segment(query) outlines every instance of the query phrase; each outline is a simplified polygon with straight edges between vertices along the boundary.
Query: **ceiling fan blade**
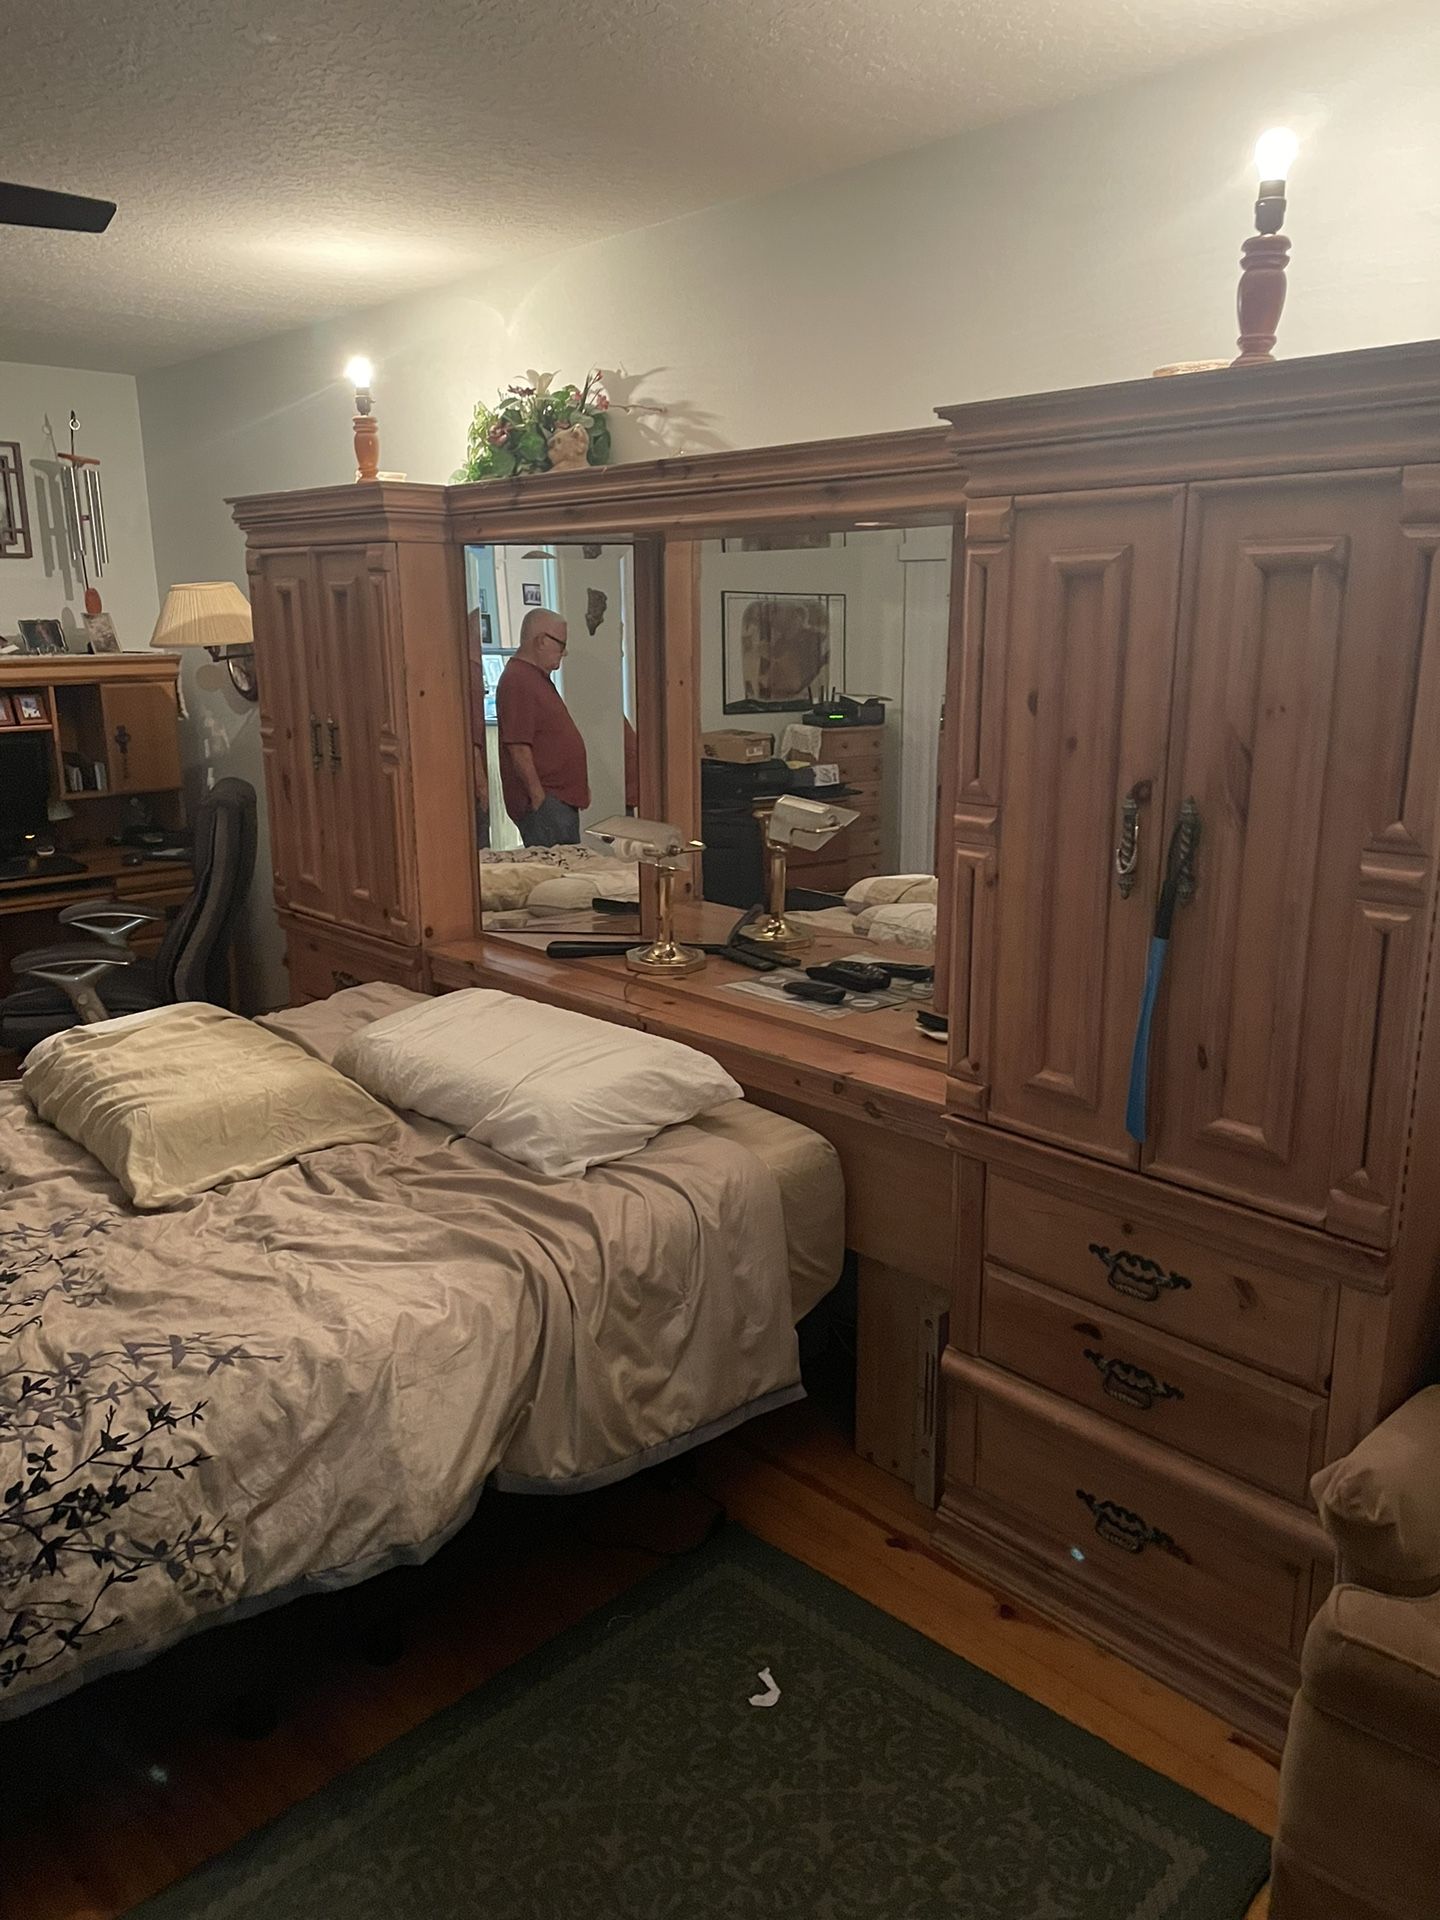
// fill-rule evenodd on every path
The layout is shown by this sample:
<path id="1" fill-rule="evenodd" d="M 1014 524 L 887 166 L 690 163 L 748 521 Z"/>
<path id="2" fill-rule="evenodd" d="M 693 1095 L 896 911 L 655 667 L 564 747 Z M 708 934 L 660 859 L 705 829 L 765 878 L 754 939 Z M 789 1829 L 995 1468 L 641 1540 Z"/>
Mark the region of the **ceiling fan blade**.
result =
<path id="1" fill-rule="evenodd" d="M 116 203 L 87 197 L 0 181 L 0 223 L 98 234 L 107 228 L 116 210 Z"/>

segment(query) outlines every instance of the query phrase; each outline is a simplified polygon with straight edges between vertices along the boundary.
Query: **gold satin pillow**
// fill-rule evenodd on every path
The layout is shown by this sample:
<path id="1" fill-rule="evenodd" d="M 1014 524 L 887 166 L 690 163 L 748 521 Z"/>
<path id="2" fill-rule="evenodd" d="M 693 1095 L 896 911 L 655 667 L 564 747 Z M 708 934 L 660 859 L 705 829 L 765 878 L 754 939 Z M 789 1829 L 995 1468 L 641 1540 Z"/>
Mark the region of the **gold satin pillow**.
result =
<path id="1" fill-rule="evenodd" d="M 185 1003 L 63 1031 L 32 1049 L 22 1072 L 23 1089 L 41 1118 L 88 1150 L 114 1176 L 138 1209 L 163 1208 L 227 1182 L 259 1176 L 305 1153 L 339 1145 L 378 1141 L 398 1125 L 396 1115 L 332 1068 L 246 1019 L 205 1003 Z"/>

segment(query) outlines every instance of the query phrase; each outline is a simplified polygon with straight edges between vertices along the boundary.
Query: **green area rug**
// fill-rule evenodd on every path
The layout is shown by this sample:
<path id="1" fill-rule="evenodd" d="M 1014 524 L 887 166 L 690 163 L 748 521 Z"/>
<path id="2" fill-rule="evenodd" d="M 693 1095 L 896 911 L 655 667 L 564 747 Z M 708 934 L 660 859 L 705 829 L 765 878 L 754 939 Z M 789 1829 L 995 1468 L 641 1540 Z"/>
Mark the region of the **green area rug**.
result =
<path id="1" fill-rule="evenodd" d="M 138 1910 L 145 1920 L 580 1920 L 852 1920 L 1240 1920 L 1269 1867 L 1265 1838 L 733 1526 L 697 1554 L 678 1561 L 313 1797 L 230 1853 Z M 765 1668 L 780 1692 L 772 1706 L 751 1705 Z"/>

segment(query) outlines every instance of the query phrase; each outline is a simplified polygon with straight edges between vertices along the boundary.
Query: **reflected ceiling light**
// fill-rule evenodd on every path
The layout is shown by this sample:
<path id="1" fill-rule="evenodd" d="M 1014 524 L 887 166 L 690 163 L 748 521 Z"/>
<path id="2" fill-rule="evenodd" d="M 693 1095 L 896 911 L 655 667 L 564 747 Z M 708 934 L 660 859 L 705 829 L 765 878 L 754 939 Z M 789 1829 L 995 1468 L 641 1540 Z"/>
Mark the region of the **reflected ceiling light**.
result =
<path id="1" fill-rule="evenodd" d="M 553 551 L 533 547 L 522 555 L 523 560 L 554 560 L 556 557 Z"/>

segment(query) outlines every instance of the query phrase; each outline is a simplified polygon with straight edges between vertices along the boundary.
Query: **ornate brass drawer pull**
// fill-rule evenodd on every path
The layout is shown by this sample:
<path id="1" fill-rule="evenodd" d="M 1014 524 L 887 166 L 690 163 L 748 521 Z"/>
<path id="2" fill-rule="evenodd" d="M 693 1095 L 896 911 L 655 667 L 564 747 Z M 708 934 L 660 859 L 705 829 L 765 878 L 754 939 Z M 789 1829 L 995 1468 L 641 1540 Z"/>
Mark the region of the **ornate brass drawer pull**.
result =
<path id="1" fill-rule="evenodd" d="M 1173 1271 L 1168 1272 L 1155 1261 L 1124 1248 L 1113 1250 L 1097 1243 L 1090 1243 L 1088 1250 L 1106 1267 L 1108 1283 L 1113 1290 L 1129 1298 L 1149 1302 L 1157 1301 L 1164 1290 L 1189 1289 L 1192 1285 L 1190 1279 Z"/>
<path id="2" fill-rule="evenodd" d="M 323 750 L 321 732 L 321 723 L 318 716 L 312 712 L 309 716 L 309 723 L 311 746 L 312 767 L 316 772 L 320 769 L 323 757 Z"/>
<path id="3" fill-rule="evenodd" d="M 329 749 L 332 772 L 338 772 L 342 764 L 338 723 L 332 718 L 327 717 L 326 726 L 329 736 Z"/>
<path id="4" fill-rule="evenodd" d="M 1120 836 L 1114 852 L 1114 867 L 1118 891 L 1122 898 L 1128 898 L 1134 889 L 1139 869 L 1140 825 L 1139 815 L 1141 806 L 1150 799 L 1151 783 L 1147 780 L 1138 782 L 1122 800 Z"/>
<path id="5" fill-rule="evenodd" d="M 361 984 L 359 977 L 351 972 L 339 970 L 332 970 L 332 981 L 334 991 L 339 991 L 356 987 Z"/>
<path id="6" fill-rule="evenodd" d="M 1151 1547 L 1191 1564 L 1191 1557 L 1169 1534 L 1150 1526 L 1141 1516 L 1115 1502 L 1100 1498 L 1082 1489 L 1076 1489 L 1076 1497 L 1093 1515 L 1095 1533 L 1108 1544 L 1132 1555 L 1138 1555 Z"/>
<path id="7" fill-rule="evenodd" d="M 1182 1400 L 1185 1396 L 1183 1390 L 1159 1379 L 1146 1369 L 1120 1359 L 1107 1356 L 1094 1348 L 1085 1348 L 1082 1356 L 1100 1372 L 1103 1392 L 1123 1404 L 1140 1411 L 1151 1411 L 1157 1402 L 1171 1399 Z"/>

